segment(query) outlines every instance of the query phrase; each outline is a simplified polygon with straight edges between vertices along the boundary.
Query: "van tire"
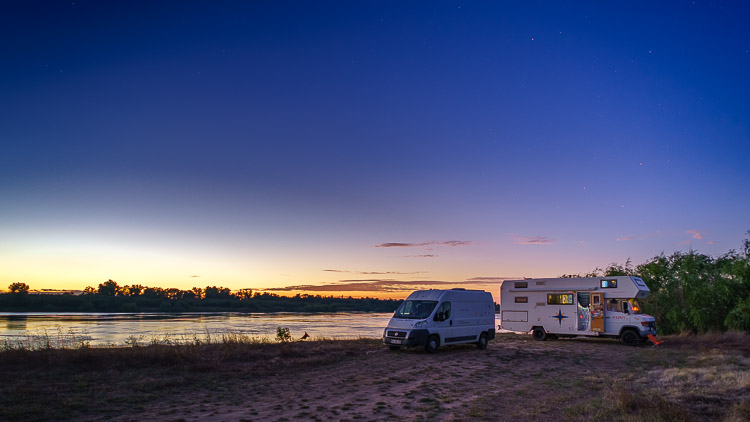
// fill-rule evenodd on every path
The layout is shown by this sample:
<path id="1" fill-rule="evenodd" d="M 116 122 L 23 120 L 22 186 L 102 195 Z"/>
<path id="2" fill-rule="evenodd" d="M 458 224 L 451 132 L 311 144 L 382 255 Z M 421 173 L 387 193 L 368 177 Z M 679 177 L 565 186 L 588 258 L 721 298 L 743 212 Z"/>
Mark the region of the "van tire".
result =
<path id="1" fill-rule="evenodd" d="M 478 349 L 483 350 L 487 348 L 488 341 L 488 337 L 487 333 L 481 333 L 479 337 L 477 344 L 476 342 Z"/>
<path id="2" fill-rule="evenodd" d="M 537 326 L 533 328 L 532 332 L 532 336 L 535 340 L 539 341 L 543 341 L 547 339 L 548 336 L 546 330 L 542 327 Z"/>
<path id="3" fill-rule="evenodd" d="M 622 332 L 620 337 L 620 341 L 624 344 L 629 345 L 635 345 L 640 343 L 641 339 L 639 333 L 632 329 L 627 329 Z"/>
<path id="4" fill-rule="evenodd" d="M 426 343 L 425 346 L 425 350 L 429 353 L 436 353 L 439 347 L 439 340 L 438 336 L 434 335 L 433 335 L 428 338 Z"/>

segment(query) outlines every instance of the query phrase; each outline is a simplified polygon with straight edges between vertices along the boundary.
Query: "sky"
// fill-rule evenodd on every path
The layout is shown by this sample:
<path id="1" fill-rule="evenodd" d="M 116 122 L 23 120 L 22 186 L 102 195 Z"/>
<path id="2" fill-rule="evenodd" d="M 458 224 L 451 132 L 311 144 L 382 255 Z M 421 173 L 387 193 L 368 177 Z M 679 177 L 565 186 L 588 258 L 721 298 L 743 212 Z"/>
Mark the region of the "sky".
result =
<path id="1" fill-rule="evenodd" d="M 112 279 L 119 283 L 184 288 L 213 285 L 277 292 L 401 298 L 416 288 L 465 286 L 499 293 L 499 280 L 589 272 L 614 262 L 640 264 L 657 255 L 690 250 L 717 256 L 740 247 L 750 224 L 750 6 L 745 2 L 669 1 L 618 2 L 308 1 L 6 1 L 0 3 L 0 286 L 23 281 L 35 289 L 81 289 Z"/>

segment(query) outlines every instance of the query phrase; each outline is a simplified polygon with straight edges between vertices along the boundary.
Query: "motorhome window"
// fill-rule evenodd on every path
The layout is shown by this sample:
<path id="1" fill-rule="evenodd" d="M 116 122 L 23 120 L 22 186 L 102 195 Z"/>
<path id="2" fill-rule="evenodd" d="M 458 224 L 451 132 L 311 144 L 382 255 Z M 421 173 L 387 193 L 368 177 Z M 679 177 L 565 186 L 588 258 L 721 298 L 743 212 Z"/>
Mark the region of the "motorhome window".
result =
<path id="1" fill-rule="evenodd" d="M 546 281 L 537 281 L 536 284 L 537 286 L 542 285 L 546 285 Z"/>
<path id="2" fill-rule="evenodd" d="M 515 297 L 515 303 L 527 303 L 528 301 L 528 297 Z"/>
<path id="3" fill-rule="evenodd" d="M 638 314 L 642 313 L 641 308 L 639 302 L 635 299 L 629 299 L 628 302 L 629 302 L 631 306 L 630 307 L 631 313 Z"/>
<path id="4" fill-rule="evenodd" d="M 601 288 L 617 288 L 617 280 L 615 279 L 602 279 L 600 283 Z"/>
<path id="5" fill-rule="evenodd" d="M 586 292 L 584 293 L 577 293 L 578 302 L 579 306 L 584 308 L 588 308 L 590 304 L 591 297 L 590 293 Z"/>
<path id="6" fill-rule="evenodd" d="M 514 285 L 515 288 L 526 288 L 528 287 L 528 283 L 525 281 L 518 281 L 520 282 L 515 282 Z"/>
<path id="7" fill-rule="evenodd" d="M 573 293 L 569 294 L 547 294 L 547 304 L 554 305 L 570 305 L 574 304 L 573 297 Z"/>
<path id="8" fill-rule="evenodd" d="M 425 319 L 431 314 L 438 302 L 437 301 L 417 300 L 405 300 L 399 307 L 393 316 L 397 318 L 414 319 Z"/>
<path id="9" fill-rule="evenodd" d="M 611 299 L 607 301 L 607 311 L 614 312 L 623 312 L 623 303 L 627 304 L 627 302 L 622 300 L 615 299 Z"/>

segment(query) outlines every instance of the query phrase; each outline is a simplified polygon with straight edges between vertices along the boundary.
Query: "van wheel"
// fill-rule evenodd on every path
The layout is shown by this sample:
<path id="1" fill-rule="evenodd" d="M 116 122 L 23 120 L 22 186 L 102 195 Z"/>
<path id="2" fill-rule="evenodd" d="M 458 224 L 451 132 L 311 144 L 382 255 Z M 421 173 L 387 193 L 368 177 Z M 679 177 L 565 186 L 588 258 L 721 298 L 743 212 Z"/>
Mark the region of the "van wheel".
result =
<path id="1" fill-rule="evenodd" d="M 638 344 L 641 339 L 639 334 L 635 330 L 629 329 L 624 331 L 621 335 L 620 340 L 623 344 L 632 345 Z"/>
<path id="2" fill-rule="evenodd" d="M 429 353 L 434 353 L 438 350 L 439 344 L 439 338 L 435 335 L 431 335 L 428 339 L 425 346 L 425 350 Z"/>
<path id="3" fill-rule="evenodd" d="M 542 341 L 546 340 L 548 336 L 544 328 L 542 327 L 535 327 L 532 332 L 532 335 L 534 339 L 538 341 Z"/>
<path id="4" fill-rule="evenodd" d="M 477 343 L 477 347 L 480 349 L 486 349 L 488 342 L 488 337 L 486 333 L 482 333 L 479 337 L 479 339 Z"/>

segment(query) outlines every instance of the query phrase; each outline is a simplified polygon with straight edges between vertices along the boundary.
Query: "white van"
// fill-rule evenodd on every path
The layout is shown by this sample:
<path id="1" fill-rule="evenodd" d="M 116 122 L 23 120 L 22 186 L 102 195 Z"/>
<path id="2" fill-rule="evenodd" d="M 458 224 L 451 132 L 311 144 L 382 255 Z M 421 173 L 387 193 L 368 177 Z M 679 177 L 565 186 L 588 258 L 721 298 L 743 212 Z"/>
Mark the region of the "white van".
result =
<path id="1" fill-rule="evenodd" d="M 646 340 L 647 335 L 657 335 L 654 317 L 642 313 L 638 300 L 648 297 L 650 290 L 641 278 L 630 276 L 615 276 L 611 277 L 532 279 L 518 280 L 505 280 L 501 286 L 501 329 L 519 332 L 531 332 L 535 340 L 544 340 L 551 336 L 594 336 L 618 338 L 625 344 L 634 344 Z"/>
<path id="2" fill-rule="evenodd" d="M 403 347 L 417 347 L 424 346 L 428 352 L 433 353 L 441 346 L 450 344 L 475 343 L 481 349 L 486 348 L 487 342 L 495 337 L 495 320 L 494 303 L 490 293 L 478 290 L 452 289 L 450 290 L 422 290 L 413 292 L 397 309 L 384 331 L 383 342 L 393 350 Z"/>

